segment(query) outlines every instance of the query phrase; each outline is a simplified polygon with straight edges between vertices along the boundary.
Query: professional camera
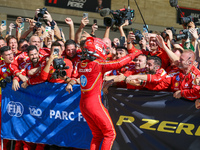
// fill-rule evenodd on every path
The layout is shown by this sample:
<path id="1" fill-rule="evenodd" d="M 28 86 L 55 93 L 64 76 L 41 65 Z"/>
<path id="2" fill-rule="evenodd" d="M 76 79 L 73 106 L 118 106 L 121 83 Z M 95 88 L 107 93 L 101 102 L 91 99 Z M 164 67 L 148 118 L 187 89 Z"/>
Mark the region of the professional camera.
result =
<path id="1" fill-rule="evenodd" d="M 6 78 L 1 80 L 0 83 L 0 87 L 5 88 L 7 84 L 7 83 L 11 83 L 12 81 L 12 76 L 10 76 L 6 77 Z"/>
<path id="2" fill-rule="evenodd" d="M 179 24 L 185 24 L 186 25 L 190 22 L 194 22 L 194 23 L 198 22 L 198 18 L 196 17 L 190 16 L 186 16 L 188 17 L 181 17 L 179 21 Z"/>
<path id="3" fill-rule="evenodd" d="M 45 8 L 40 9 L 38 14 L 38 18 L 43 18 L 43 17 L 47 10 L 47 8 L 43 7 Z"/>
<path id="4" fill-rule="evenodd" d="M 107 26 L 114 26 L 112 25 L 118 26 L 122 26 L 120 25 L 124 24 L 125 20 L 128 20 L 129 21 L 129 25 L 133 24 L 132 23 L 132 19 L 134 18 L 134 10 L 130 9 L 123 8 L 123 9 L 118 10 L 114 11 L 109 9 L 110 8 L 104 8 L 106 9 L 102 9 L 100 12 L 100 15 L 103 17 L 105 17 L 104 20 L 104 25 Z M 104 16 L 108 15 L 111 14 L 112 16 L 112 18 L 108 17 L 106 17 Z"/>
<path id="5" fill-rule="evenodd" d="M 173 28 L 175 27 L 167 27 L 166 30 L 171 30 L 174 37 L 176 34 L 176 29 Z M 167 31 L 163 31 L 162 33 L 161 31 L 161 35 L 163 38 L 167 38 L 165 37 L 170 36 L 165 32 Z"/>
<path id="6" fill-rule="evenodd" d="M 191 32 L 190 34 L 189 29 L 185 29 L 180 31 L 183 32 L 181 34 L 177 34 L 175 35 L 175 39 L 178 41 L 182 39 L 187 39 L 189 36 L 190 40 L 192 37 Z M 196 28 L 198 36 L 200 33 L 200 28 Z"/>
<path id="7" fill-rule="evenodd" d="M 37 21 L 35 26 L 38 28 L 40 28 L 42 25 L 42 23 L 38 21 Z"/>
<path id="8" fill-rule="evenodd" d="M 175 39 L 177 41 L 181 40 L 182 39 L 187 39 L 189 36 L 190 40 L 192 36 L 191 35 L 191 34 L 188 29 L 183 29 L 185 30 L 181 30 L 182 34 L 176 34 Z"/>
<path id="9" fill-rule="evenodd" d="M 56 69 L 54 73 L 52 74 L 52 78 L 55 79 L 59 78 L 57 77 L 59 76 L 63 77 L 67 75 L 66 71 L 63 69 L 69 69 L 69 66 L 66 66 L 66 64 L 62 58 L 55 58 L 53 61 L 53 65 L 54 69 Z"/>
<path id="10" fill-rule="evenodd" d="M 134 32 L 136 40 L 132 41 L 135 43 L 133 44 L 139 44 L 139 41 L 142 40 L 143 36 L 140 30 L 136 30 L 135 34 Z"/>

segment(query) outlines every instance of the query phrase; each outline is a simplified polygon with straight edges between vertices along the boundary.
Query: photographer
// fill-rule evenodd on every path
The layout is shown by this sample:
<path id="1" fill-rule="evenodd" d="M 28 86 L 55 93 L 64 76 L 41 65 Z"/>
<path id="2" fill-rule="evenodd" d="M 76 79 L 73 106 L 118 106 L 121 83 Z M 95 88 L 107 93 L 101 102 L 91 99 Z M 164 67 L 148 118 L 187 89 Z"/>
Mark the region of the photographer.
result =
<path id="1" fill-rule="evenodd" d="M 62 50 L 61 46 L 59 42 L 54 42 L 51 47 L 51 54 L 49 60 L 47 61 L 45 66 L 43 70 L 42 68 L 41 75 L 42 80 L 46 81 L 47 79 L 49 82 L 58 83 L 63 83 L 68 82 L 68 78 L 70 78 L 72 73 L 73 65 L 72 67 L 72 62 L 68 59 L 64 58 L 64 60 L 61 56 Z M 57 68 L 55 68 L 55 65 L 59 67 Z M 66 69 L 67 67 L 68 65 L 68 69 Z"/>

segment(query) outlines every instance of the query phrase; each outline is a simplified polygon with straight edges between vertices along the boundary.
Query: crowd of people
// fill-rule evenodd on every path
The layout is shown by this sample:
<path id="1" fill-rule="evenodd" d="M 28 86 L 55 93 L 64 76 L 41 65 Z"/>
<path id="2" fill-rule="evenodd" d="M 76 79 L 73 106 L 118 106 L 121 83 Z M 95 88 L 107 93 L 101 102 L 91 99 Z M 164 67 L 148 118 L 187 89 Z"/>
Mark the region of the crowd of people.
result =
<path id="1" fill-rule="evenodd" d="M 77 31 L 75 32 L 72 18 L 66 18 L 65 21 L 69 26 L 69 39 L 65 39 L 65 34 L 61 31 L 56 23 L 52 18 L 48 11 L 41 17 L 39 8 L 35 12 L 34 19 L 26 18 L 25 20 L 21 17 L 17 17 L 16 22 L 9 25 L 9 33 L 4 37 L 0 36 L 0 52 L 1 58 L 0 65 L 1 87 L 4 88 L 7 82 L 12 82 L 12 88 L 15 92 L 21 88 L 31 88 L 32 85 L 39 84 L 43 82 L 64 83 L 68 83 L 65 89 L 70 93 L 73 89 L 73 84 L 80 84 L 80 72 L 88 72 L 84 67 L 79 71 L 77 66 L 86 58 L 93 60 L 100 58 L 108 62 L 113 62 L 127 58 L 133 53 L 138 55 L 131 56 L 132 60 L 124 65 L 117 69 L 110 67 L 111 70 L 107 70 L 102 78 L 103 80 L 103 91 L 106 95 L 110 86 L 121 87 L 131 89 L 165 91 L 174 92 L 173 96 L 178 99 L 182 97 L 189 100 L 195 101 L 197 110 L 200 108 L 200 88 L 199 83 L 200 77 L 199 64 L 200 36 L 194 22 L 183 24 L 183 28 L 188 30 L 191 36 L 179 40 L 175 39 L 172 30 L 164 28 L 164 32 L 154 31 L 150 33 L 143 32 L 141 37 L 138 42 L 140 44 L 136 44 L 138 39 L 133 31 L 129 31 L 128 35 L 125 34 L 123 27 L 129 24 L 127 19 L 119 28 L 120 37 L 116 37 L 112 41 L 109 37 L 111 27 L 105 27 L 105 34 L 101 40 L 94 32 L 98 30 L 98 26 L 95 22 L 92 26 L 91 33 L 87 33 L 84 28 L 89 22 L 88 18 L 82 18 L 80 25 Z M 46 145 L 42 144 L 36 144 L 23 141 L 15 141 L 15 150 L 19 150 L 23 148 L 24 150 L 45 149 Z M 5 150 L 10 148 L 10 141 L 4 139 L 3 146 Z M 93 40 L 93 44 L 101 42 L 101 47 L 98 47 L 98 44 L 93 47 L 89 45 L 88 39 Z M 3 23 L 0 27 L 0 33 L 5 32 L 7 27 Z M 38 18 L 45 20 L 46 27 L 39 23 Z M 24 22 L 29 24 L 28 30 L 23 31 L 24 26 Z M 16 35 L 12 35 L 12 29 L 16 29 Z M 51 146 L 50 149 L 58 149 L 58 146 Z M 101 49 L 102 53 L 97 53 L 96 49 Z M 123 42 L 119 39 L 125 39 L 125 42 Z M 83 88 L 85 83 L 81 83 Z M 88 49 L 93 48 L 91 52 Z M 76 148 L 67 148 L 71 150 Z M 180 34 L 183 34 L 180 30 Z"/>

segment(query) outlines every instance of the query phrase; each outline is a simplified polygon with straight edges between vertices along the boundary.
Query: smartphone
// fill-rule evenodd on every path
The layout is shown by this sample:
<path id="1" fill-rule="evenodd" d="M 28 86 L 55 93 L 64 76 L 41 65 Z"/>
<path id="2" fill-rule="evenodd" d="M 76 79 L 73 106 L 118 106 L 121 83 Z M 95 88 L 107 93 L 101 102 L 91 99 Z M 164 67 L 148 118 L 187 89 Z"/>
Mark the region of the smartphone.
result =
<path id="1" fill-rule="evenodd" d="M 46 26 L 45 29 L 46 32 L 51 31 L 51 27 L 50 26 Z"/>
<path id="2" fill-rule="evenodd" d="M 148 33 L 148 25 L 144 26 L 146 25 L 143 25 L 143 32 Z"/>
<path id="3" fill-rule="evenodd" d="M 63 38 L 62 32 L 62 28 L 59 28 L 61 37 Z"/>
<path id="4" fill-rule="evenodd" d="M 53 54 L 58 56 L 59 54 L 59 49 L 58 48 L 54 48 L 54 50 Z"/>
<path id="5" fill-rule="evenodd" d="M 125 41 L 125 37 L 123 36 L 121 36 L 120 39 L 120 46 L 124 46 Z"/>
<path id="6" fill-rule="evenodd" d="M 2 26 L 6 26 L 6 20 L 2 20 Z"/>
<path id="7" fill-rule="evenodd" d="M 93 22 L 95 24 L 97 24 L 97 19 L 94 19 Z"/>
<path id="8" fill-rule="evenodd" d="M 88 13 L 83 13 L 83 18 L 87 17 L 88 20 Z"/>

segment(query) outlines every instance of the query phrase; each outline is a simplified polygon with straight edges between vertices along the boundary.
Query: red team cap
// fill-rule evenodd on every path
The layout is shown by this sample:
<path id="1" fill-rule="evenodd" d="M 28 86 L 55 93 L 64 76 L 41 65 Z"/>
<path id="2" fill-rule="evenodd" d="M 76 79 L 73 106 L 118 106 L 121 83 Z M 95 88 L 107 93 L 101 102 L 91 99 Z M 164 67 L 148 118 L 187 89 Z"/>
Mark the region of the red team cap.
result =
<path id="1" fill-rule="evenodd" d="M 88 54 L 93 56 L 99 58 L 106 60 L 107 56 L 106 51 L 107 46 L 106 45 L 103 41 L 103 40 L 99 38 L 90 37 L 89 36 L 86 40 L 84 47 L 85 51 L 86 49 Z"/>

